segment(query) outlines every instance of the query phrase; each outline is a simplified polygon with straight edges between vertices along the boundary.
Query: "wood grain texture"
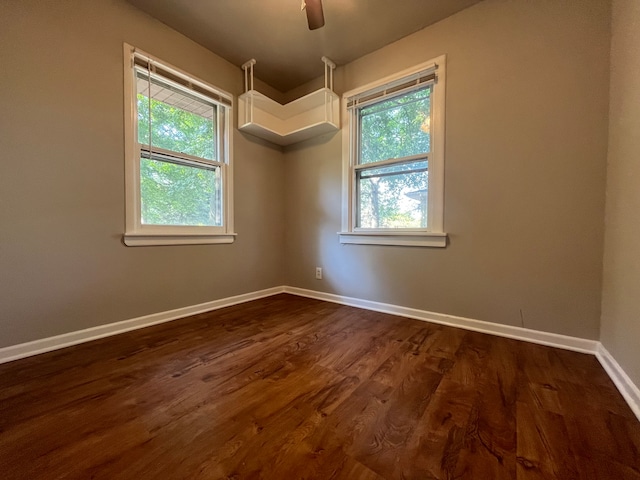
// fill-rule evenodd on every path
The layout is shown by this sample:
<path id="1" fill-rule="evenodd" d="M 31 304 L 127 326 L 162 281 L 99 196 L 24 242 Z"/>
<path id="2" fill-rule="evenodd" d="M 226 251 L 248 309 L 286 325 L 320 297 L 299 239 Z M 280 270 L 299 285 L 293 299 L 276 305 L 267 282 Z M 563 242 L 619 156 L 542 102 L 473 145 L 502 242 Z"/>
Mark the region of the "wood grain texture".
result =
<path id="1" fill-rule="evenodd" d="M 439 479 L 640 479 L 640 425 L 594 357 L 290 295 L 279 295 L 33 357 L 0 366 L 0 470 L 3 479 Z"/>

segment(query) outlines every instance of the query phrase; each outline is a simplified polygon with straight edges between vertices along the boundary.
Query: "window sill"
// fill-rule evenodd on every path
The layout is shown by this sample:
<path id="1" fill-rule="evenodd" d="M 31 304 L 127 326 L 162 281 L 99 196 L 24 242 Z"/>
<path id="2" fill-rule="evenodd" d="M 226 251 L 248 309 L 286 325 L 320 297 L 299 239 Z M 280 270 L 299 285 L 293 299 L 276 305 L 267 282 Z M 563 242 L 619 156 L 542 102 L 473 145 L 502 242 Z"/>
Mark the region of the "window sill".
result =
<path id="1" fill-rule="evenodd" d="M 193 234 L 189 235 L 179 234 L 140 234 L 128 233 L 123 236 L 124 243 L 128 246 L 154 246 L 177 245 L 215 244 L 228 244 L 233 243 L 237 234 L 233 233 L 229 234 Z"/>
<path id="2" fill-rule="evenodd" d="M 446 247 L 447 241 L 447 233 L 441 233 L 403 232 L 396 232 L 392 233 L 384 232 L 338 232 L 340 239 L 340 243 L 347 244 L 386 245 L 423 247 L 437 247 L 441 248 Z"/>

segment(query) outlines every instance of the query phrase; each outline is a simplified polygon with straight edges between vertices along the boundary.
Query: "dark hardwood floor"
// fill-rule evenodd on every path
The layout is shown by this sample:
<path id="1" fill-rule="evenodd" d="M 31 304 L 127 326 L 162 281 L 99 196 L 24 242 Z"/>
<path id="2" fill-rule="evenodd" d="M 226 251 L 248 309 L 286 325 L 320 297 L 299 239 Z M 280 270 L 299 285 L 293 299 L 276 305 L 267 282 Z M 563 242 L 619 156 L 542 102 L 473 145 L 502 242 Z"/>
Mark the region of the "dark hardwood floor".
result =
<path id="1" fill-rule="evenodd" d="M 280 295 L 33 357 L 0 366 L 0 479 L 12 479 L 422 479 L 640 479 L 640 424 L 594 357 L 289 295 Z"/>

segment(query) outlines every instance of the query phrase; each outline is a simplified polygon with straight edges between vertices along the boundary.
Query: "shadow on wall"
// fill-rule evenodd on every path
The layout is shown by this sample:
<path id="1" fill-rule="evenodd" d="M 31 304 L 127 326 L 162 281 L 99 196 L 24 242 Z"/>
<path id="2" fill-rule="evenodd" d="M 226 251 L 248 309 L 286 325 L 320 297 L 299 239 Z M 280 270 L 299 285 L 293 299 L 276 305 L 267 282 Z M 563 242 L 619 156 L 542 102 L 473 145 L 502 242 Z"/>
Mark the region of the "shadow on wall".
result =
<path id="1" fill-rule="evenodd" d="M 340 244 L 338 234 L 341 229 L 342 199 L 342 135 L 338 132 L 321 136 L 300 144 L 292 145 L 285 150 L 289 160 L 286 171 L 289 196 L 287 203 L 287 224 L 290 253 L 286 258 L 291 262 L 288 266 L 290 285 L 326 292 L 352 296 L 366 296 L 366 292 L 378 291 L 381 287 L 375 264 L 358 246 Z M 323 267 L 323 280 L 315 280 L 315 267 Z"/>
<path id="2" fill-rule="evenodd" d="M 275 151 L 283 152 L 283 147 L 280 146 L 258 137 L 241 131 L 236 129 L 234 131 L 234 135 L 239 135 L 250 143 L 270 148 Z"/>

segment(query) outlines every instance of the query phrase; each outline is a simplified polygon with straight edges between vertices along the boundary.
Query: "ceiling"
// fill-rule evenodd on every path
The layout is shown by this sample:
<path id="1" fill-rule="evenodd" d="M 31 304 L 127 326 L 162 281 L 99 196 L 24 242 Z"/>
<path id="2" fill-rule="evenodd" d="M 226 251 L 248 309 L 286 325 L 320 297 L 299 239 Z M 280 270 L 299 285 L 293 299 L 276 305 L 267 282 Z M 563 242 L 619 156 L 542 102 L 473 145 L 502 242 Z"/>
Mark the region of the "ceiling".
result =
<path id="1" fill-rule="evenodd" d="M 339 65 L 345 64 L 438 21 L 482 0 L 323 0 L 325 27 L 312 31 L 308 30 L 305 13 L 301 11 L 301 0 L 128 0 L 130 3 L 238 66 L 252 58 L 256 58 L 255 76 L 281 92 L 286 92 L 323 74 L 324 66 L 320 59 L 323 54 Z"/>

